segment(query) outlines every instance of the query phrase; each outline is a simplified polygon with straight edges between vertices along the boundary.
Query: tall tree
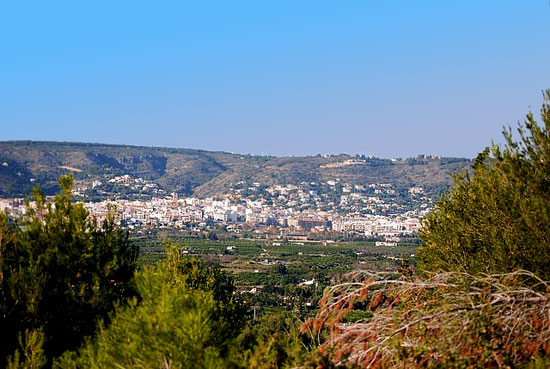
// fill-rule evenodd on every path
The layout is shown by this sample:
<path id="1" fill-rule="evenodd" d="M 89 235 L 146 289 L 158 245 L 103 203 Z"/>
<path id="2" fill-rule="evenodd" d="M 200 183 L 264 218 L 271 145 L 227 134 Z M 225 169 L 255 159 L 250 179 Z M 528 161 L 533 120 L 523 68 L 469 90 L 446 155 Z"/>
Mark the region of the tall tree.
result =
<path id="1" fill-rule="evenodd" d="M 546 280 L 550 280 L 550 89 L 544 93 L 544 100 L 541 111 L 543 126 L 538 125 L 532 113 L 528 113 L 524 125 L 518 125 L 520 140 L 514 142 L 510 128 L 504 130 L 505 144 L 504 148 L 494 144 L 478 155 L 471 170 L 456 176 L 452 190 L 441 201 L 434 212 L 428 217 L 421 233 L 425 245 L 419 250 L 418 259 L 421 269 L 433 271 L 459 271 L 473 273 L 497 273 L 525 269 L 535 273 Z"/>
<path id="2" fill-rule="evenodd" d="M 172 245 L 167 248 L 167 258 L 159 262 L 156 267 L 148 266 L 135 274 L 135 281 L 139 298 L 130 299 L 128 304 L 117 307 L 109 327 L 101 325 L 95 340 L 90 340 L 77 351 L 67 352 L 57 361 L 55 366 L 61 368 L 106 368 L 110 367 L 141 368 L 225 368 L 240 367 L 231 354 L 236 350 L 235 341 L 245 322 L 246 314 L 245 306 L 235 298 L 232 278 L 218 268 L 210 266 L 199 260 L 182 257 L 177 248 Z"/>
<path id="3" fill-rule="evenodd" d="M 47 202 L 38 188 L 33 191 L 33 203 L 27 201 L 26 212 L 20 219 L 10 219 L 6 213 L 0 213 L 0 328 L 0 357 L 5 358 L 17 347 L 18 335 L 27 330 L 41 329 L 45 337 L 44 349 L 47 357 L 52 358 L 69 349 L 74 349 L 80 345 L 84 337 L 93 333 L 99 320 L 107 318 L 116 301 L 134 294 L 130 284 L 136 265 L 138 249 L 129 242 L 128 235 L 117 226 L 112 212 L 102 224 L 98 225 L 83 206 L 72 202 L 72 175 L 59 178 L 60 190 L 53 203 Z"/>

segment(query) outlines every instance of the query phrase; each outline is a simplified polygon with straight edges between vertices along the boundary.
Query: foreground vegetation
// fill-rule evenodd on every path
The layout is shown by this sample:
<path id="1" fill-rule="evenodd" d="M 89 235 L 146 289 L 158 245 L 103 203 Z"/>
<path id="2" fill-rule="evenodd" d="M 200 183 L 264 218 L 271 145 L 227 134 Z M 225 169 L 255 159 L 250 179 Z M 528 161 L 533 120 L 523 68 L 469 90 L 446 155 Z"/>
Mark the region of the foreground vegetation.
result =
<path id="1" fill-rule="evenodd" d="M 0 336 L 0 360 L 4 361 L 15 349 L 19 339 L 25 347 L 39 338 L 44 336 L 43 349 L 48 360 L 67 350 L 76 349 L 85 337 L 93 334 L 99 321 L 108 321 L 110 313 L 117 302 L 136 294 L 131 282 L 136 265 L 138 249 L 128 241 L 128 236 L 116 226 L 111 215 L 101 226 L 90 218 L 82 205 L 73 203 L 71 193 L 72 179 L 63 176 L 60 180 L 61 190 L 53 203 L 47 203 L 38 189 L 34 193 L 34 204 L 27 204 L 27 213 L 20 219 L 12 220 L 4 213 L 0 213 L 0 324 L 2 332 Z"/>
<path id="2" fill-rule="evenodd" d="M 355 365 L 367 368 L 382 367 L 427 368 L 548 367 L 550 354 L 550 258 L 550 90 L 547 90 L 541 113 L 544 125 L 540 127 L 529 113 L 524 126 L 518 129 L 522 141 L 514 142 L 510 130 L 505 131 L 506 145 L 504 149 L 495 145 L 478 156 L 471 171 L 458 175 L 453 188 L 426 221 L 421 236 L 426 244 L 419 249 L 416 273 L 404 271 L 401 275 L 373 273 L 352 273 L 341 283 L 326 290 L 317 316 L 309 320 L 306 326 L 318 330 L 325 328 L 331 331 L 319 351 L 329 353 L 333 363 L 340 365 Z M 354 310 L 369 310 L 374 313 L 370 319 L 343 325 L 345 316 Z"/>
<path id="3" fill-rule="evenodd" d="M 520 132 L 521 141 L 513 141 L 510 131 L 505 131 L 506 147 L 493 146 L 479 155 L 471 171 L 456 176 L 455 186 L 428 218 L 421 235 L 425 243 L 417 252 L 417 264 L 403 257 L 399 268 L 366 252 L 361 257 L 356 248 L 339 248 L 330 259 L 301 259 L 298 254 L 318 250 L 306 245 L 299 252 L 291 247 L 240 244 L 242 264 L 225 244 L 212 243 L 184 248 L 176 244 L 167 244 L 165 257 L 138 263 L 138 248 L 116 224 L 112 215 L 101 226 L 91 219 L 82 206 L 71 201 L 71 177 L 62 177 L 55 203 L 49 205 L 38 190 L 24 217 L 16 220 L 0 215 L 0 322 L 2 330 L 0 346 L 0 365 L 12 368 L 103 368 L 120 367 L 153 368 L 262 368 L 305 367 L 328 368 L 339 366 L 373 368 L 485 368 L 489 367 L 542 368 L 550 364 L 550 172 L 550 89 L 541 110 L 544 127 L 540 127 L 530 113 Z M 253 306 L 274 302 L 253 300 L 240 292 L 228 270 L 234 274 L 240 286 L 251 286 L 259 282 L 284 297 L 306 269 L 327 288 L 308 295 L 297 290 L 291 292 L 315 302 L 314 294 L 321 299 L 312 310 L 277 308 L 256 317 Z M 346 274 L 346 263 L 354 259 L 358 267 L 372 256 L 370 267 L 336 278 L 318 265 Z M 283 262 L 263 267 L 249 263 L 266 254 Z M 251 265 L 259 271 L 250 273 L 245 265 Z"/>

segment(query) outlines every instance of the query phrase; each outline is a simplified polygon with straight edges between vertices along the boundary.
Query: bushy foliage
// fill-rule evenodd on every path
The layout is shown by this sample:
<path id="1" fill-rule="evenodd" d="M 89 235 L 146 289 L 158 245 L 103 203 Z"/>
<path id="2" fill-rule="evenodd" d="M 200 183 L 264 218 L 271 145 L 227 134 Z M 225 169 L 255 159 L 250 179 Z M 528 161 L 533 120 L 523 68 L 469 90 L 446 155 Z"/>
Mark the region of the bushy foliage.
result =
<path id="1" fill-rule="evenodd" d="M 233 338 L 237 336 L 247 322 L 248 313 L 246 305 L 234 295 L 235 289 L 233 278 L 216 265 L 210 265 L 205 262 L 198 259 L 182 256 L 175 245 L 166 244 L 167 258 L 160 265 L 165 265 L 169 270 L 175 284 L 193 291 L 201 291 L 211 293 L 215 301 L 214 312 L 216 319 L 216 323 L 213 327 L 216 347 L 220 348 L 222 354 L 226 354 L 229 346 Z"/>
<path id="2" fill-rule="evenodd" d="M 426 244 L 417 252 L 418 264 L 422 269 L 432 271 L 458 271 L 474 273 L 496 273 L 524 269 L 534 272 L 544 279 L 550 279 L 550 89 L 545 94 L 541 112 L 543 127 L 539 126 L 531 113 L 527 115 L 524 127 L 520 125 L 518 131 L 521 139 L 518 143 L 513 140 L 511 130 L 504 130 L 506 144 L 504 148 L 494 145 L 481 153 L 476 160 L 471 171 L 457 176 L 453 187 L 449 194 L 442 199 L 434 213 L 428 216 L 420 236 Z"/>
<path id="3" fill-rule="evenodd" d="M 300 335 L 300 326 L 302 322 L 293 315 L 287 312 L 281 312 L 262 315 L 245 329 L 238 338 L 238 344 L 242 363 L 247 363 L 243 366 L 251 369 L 293 367 L 302 360 L 312 347 L 312 341 Z"/>
<path id="4" fill-rule="evenodd" d="M 241 363 L 241 367 L 251 369 L 303 368 L 320 368 L 329 369 L 335 367 L 328 355 L 320 354 L 317 349 L 320 342 L 324 336 L 324 332 L 315 332 L 307 328 L 302 331 L 303 321 L 293 313 L 280 311 L 276 312 L 272 311 L 263 314 L 245 328 L 237 340 L 237 350 L 234 354 L 237 361 Z"/>
<path id="5" fill-rule="evenodd" d="M 47 202 L 38 188 L 33 193 L 34 203 L 27 202 L 26 213 L 19 219 L 10 219 L 6 213 L 0 213 L 0 325 L 2 332 L 0 336 L 0 357 L 4 359 L 17 347 L 18 336 L 27 330 L 31 331 L 40 329 L 44 336 L 44 348 L 46 356 L 51 359 L 66 350 L 78 347 L 85 336 L 93 333 L 99 319 L 105 319 L 118 300 L 134 294 L 130 284 L 135 268 L 138 250 L 129 243 L 127 235 L 117 227 L 111 214 L 100 227 L 81 204 L 73 204 L 71 195 L 72 177 L 66 176 L 59 179 L 60 191 L 53 203 Z"/>
<path id="6" fill-rule="evenodd" d="M 237 366 L 228 354 L 244 322 L 245 311 L 241 304 L 234 299 L 232 280 L 217 268 L 212 268 L 197 260 L 184 258 L 175 247 L 168 247 L 166 260 L 159 262 L 156 268 L 149 266 L 136 273 L 135 282 L 139 298 L 133 298 L 128 303 L 117 308 L 109 326 L 101 326 L 95 339 L 90 340 L 76 352 L 66 353 L 55 365 L 60 368 L 103 368 L 120 367 L 143 368 L 227 368 Z"/>
<path id="7" fill-rule="evenodd" d="M 44 334 L 40 329 L 30 331 L 26 330 L 24 333 L 20 333 L 18 339 L 20 350 L 16 350 L 13 356 L 8 357 L 7 369 L 41 369 L 48 362 L 43 350 Z"/>

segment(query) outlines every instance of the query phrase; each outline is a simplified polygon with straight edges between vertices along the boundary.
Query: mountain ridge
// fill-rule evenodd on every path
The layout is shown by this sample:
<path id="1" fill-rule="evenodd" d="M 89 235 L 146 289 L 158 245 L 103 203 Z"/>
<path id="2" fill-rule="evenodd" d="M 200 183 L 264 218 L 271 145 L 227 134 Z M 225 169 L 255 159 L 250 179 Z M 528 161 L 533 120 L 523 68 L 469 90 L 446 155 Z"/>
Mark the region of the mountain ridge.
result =
<path id="1" fill-rule="evenodd" d="M 421 155 L 416 158 L 400 159 L 383 159 L 370 156 L 345 154 L 306 156 L 274 156 L 242 154 L 194 149 L 114 144 L 23 140 L 0 141 L 0 197 L 24 196 L 38 183 L 47 194 L 57 191 L 57 178 L 73 169 L 76 180 L 85 183 L 123 175 L 144 179 L 155 183 L 166 191 L 195 196 L 211 196 L 227 193 L 237 182 L 258 182 L 265 185 L 280 184 L 298 184 L 304 182 L 325 182 L 329 180 L 338 180 L 349 184 L 391 183 L 405 185 L 416 185 L 448 187 L 451 181 L 451 174 L 471 164 L 471 160 L 466 158 L 450 158 Z"/>

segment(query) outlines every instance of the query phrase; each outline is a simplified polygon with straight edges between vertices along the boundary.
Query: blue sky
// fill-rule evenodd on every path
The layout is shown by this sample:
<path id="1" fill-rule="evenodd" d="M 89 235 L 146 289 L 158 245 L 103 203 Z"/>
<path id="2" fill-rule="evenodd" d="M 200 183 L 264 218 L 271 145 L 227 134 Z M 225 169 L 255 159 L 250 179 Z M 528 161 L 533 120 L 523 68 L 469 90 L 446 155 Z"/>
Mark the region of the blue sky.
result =
<path id="1" fill-rule="evenodd" d="M 423 154 L 473 157 L 493 140 L 500 141 L 502 125 L 516 125 L 530 109 L 537 113 L 541 103 L 541 91 L 550 87 L 550 5 L 548 0 L 502 1 L 391 1 L 260 1 L 126 2 L 122 1 L 52 2 L 11 1 L 0 4 L 0 140 L 22 139 L 111 143 L 192 148 L 256 154 L 287 155 L 313 155 L 320 153 L 372 154 L 381 157 L 408 157 Z"/>

